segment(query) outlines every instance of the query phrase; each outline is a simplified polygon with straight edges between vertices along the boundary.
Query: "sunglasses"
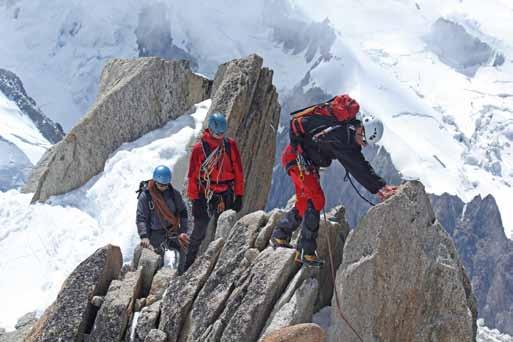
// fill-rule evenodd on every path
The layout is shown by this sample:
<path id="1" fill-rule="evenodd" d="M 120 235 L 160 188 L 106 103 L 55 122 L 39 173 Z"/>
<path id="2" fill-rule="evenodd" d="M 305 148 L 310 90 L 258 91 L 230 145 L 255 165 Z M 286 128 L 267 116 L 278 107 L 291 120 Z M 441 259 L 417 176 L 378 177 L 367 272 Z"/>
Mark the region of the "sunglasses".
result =
<path id="1" fill-rule="evenodd" d="M 160 182 L 155 182 L 155 185 L 160 188 L 164 188 L 168 187 L 168 184 L 158 183 Z"/>

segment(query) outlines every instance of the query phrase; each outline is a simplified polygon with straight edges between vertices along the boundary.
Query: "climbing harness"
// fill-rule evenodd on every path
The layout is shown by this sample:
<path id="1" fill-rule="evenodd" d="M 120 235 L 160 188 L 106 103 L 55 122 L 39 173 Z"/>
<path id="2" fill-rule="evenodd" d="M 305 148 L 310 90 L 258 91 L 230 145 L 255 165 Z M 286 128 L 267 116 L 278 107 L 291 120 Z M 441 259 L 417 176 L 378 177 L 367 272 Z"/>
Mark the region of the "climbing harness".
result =
<path id="1" fill-rule="evenodd" d="M 298 168 L 301 181 L 305 180 L 304 179 L 304 172 L 306 169 L 306 163 L 302 155 L 299 151 L 297 152 L 296 153 L 296 163 Z"/>
<path id="2" fill-rule="evenodd" d="M 342 311 L 338 295 L 338 291 L 335 283 L 336 275 L 334 268 L 334 261 L 332 252 L 331 247 L 331 241 L 330 234 L 327 234 L 328 249 L 330 261 L 330 265 L 332 281 L 334 290 L 337 312 L 340 317 L 349 327 L 358 338 L 362 342 L 364 342 L 363 338 L 362 338 L 344 315 Z M 323 208 L 324 220 L 327 227 L 328 222 L 325 211 Z"/>

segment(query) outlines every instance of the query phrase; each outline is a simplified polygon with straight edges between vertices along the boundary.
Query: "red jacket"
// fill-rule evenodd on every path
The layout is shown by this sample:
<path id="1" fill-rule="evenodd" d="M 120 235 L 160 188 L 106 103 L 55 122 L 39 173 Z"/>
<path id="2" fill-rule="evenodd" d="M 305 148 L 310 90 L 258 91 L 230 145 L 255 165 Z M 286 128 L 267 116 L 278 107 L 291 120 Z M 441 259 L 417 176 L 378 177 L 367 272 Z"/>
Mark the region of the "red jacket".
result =
<path id="1" fill-rule="evenodd" d="M 230 186 L 228 181 L 233 181 L 233 189 L 236 196 L 244 196 L 244 177 L 240 155 L 235 140 L 229 138 L 225 138 L 228 140 L 230 156 L 226 150 L 221 160 L 214 167 L 210 176 L 210 189 L 217 193 L 225 192 Z M 206 142 L 210 147 L 211 151 L 215 149 L 222 143 L 224 139 L 215 139 L 207 128 L 203 134 L 200 141 L 193 146 L 188 173 L 188 196 L 190 200 L 197 199 L 204 195 L 204 185 L 200 183 L 200 172 L 201 166 L 205 160 L 205 154 L 203 147 L 202 141 Z"/>

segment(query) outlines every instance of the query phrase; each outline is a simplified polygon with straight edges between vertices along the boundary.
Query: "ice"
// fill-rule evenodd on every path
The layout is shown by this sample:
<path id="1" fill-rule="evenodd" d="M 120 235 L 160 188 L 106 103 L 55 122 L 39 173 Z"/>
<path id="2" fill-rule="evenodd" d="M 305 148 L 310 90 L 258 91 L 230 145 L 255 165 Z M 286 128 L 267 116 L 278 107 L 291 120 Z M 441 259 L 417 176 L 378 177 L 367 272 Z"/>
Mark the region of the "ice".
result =
<path id="1" fill-rule="evenodd" d="M 179 158 L 185 156 L 188 143 L 198 135 L 210 104 L 210 99 L 197 105 L 194 114 L 182 116 L 159 129 L 151 132 L 133 142 L 122 145 L 107 161 L 104 171 L 80 188 L 65 195 L 53 197 L 48 203 L 30 205 L 31 194 L 22 194 L 15 190 L 0 193 L 0 248 L 4 256 L 0 261 L 0 292 L 6 294 L 0 314 L 0 326 L 10 328 L 14 326 L 17 318 L 30 311 L 46 308 L 55 298 L 65 277 L 84 259 L 97 249 L 109 243 L 120 246 L 126 262 L 130 260 L 132 252 L 139 240 L 135 225 L 135 214 L 137 202 L 135 191 L 140 181 L 151 178 L 153 168 L 157 165 L 163 164 L 173 167 Z"/>

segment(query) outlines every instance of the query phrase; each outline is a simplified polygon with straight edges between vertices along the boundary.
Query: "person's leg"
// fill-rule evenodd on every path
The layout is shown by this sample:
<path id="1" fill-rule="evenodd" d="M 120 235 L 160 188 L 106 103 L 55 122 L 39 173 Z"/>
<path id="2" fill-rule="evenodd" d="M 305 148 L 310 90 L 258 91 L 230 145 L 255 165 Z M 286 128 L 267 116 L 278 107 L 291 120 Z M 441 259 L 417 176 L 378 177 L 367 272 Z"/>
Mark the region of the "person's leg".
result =
<path id="1" fill-rule="evenodd" d="M 289 173 L 290 176 L 295 188 L 296 198 L 295 207 L 290 210 L 278 223 L 271 237 L 271 245 L 278 247 L 291 247 L 289 243 L 292 234 L 299 226 L 301 222 L 301 218 L 306 208 L 306 200 L 303 189 L 303 182 L 296 167 L 292 168 Z"/>
<path id="2" fill-rule="evenodd" d="M 313 263 L 322 263 L 316 259 L 316 239 L 318 235 L 320 216 L 320 212 L 323 208 L 325 203 L 325 199 L 323 191 L 320 185 L 319 179 L 316 174 L 310 174 L 305 176 L 303 181 L 304 185 L 305 195 L 308 198 L 307 203 L 307 207 L 304 213 L 301 225 L 301 236 L 297 247 L 299 256 L 302 262 L 306 261 L 310 261 Z"/>
<path id="3" fill-rule="evenodd" d="M 276 247 L 291 247 L 289 243 L 291 237 L 294 231 L 299 227 L 301 220 L 299 216 L 297 208 L 293 208 L 288 211 L 282 219 L 280 219 L 277 225 L 273 231 L 271 238 L 271 244 Z"/>
<path id="4" fill-rule="evenodd" d="M 224 204 L 224 210 L 233 209 L 234 199 L 234 192 L 232 188 L 229 188 L 228 190 L 221 194 Z"/>
<path id="5" fill-rule="evenodd" d="M 208 215 L 207 208 L 207 203 L 205 198 L 202 198 L 202 200 L 193 202 L 192 211 L 194 219 L 194 223 L 193 230 L 190 236 L 190 243 L 188 249 L 184 267 L 185 272 L 192 264 L 196 258 L 197 254 L 202 242 L 205 237 L 208 224 L 210 219 Z"/>
<path id="6" fill-rule="evenodd" d="M 318 235 L 320 217 L 320 213 L 314 208 L 313 201 L 309 200 L 308 203 L 308 207 L 301 223 L 301 236 L 297 248 L 298 250 L 306 255 L 315 255 L 316 247 L 316 239 Z"/>

